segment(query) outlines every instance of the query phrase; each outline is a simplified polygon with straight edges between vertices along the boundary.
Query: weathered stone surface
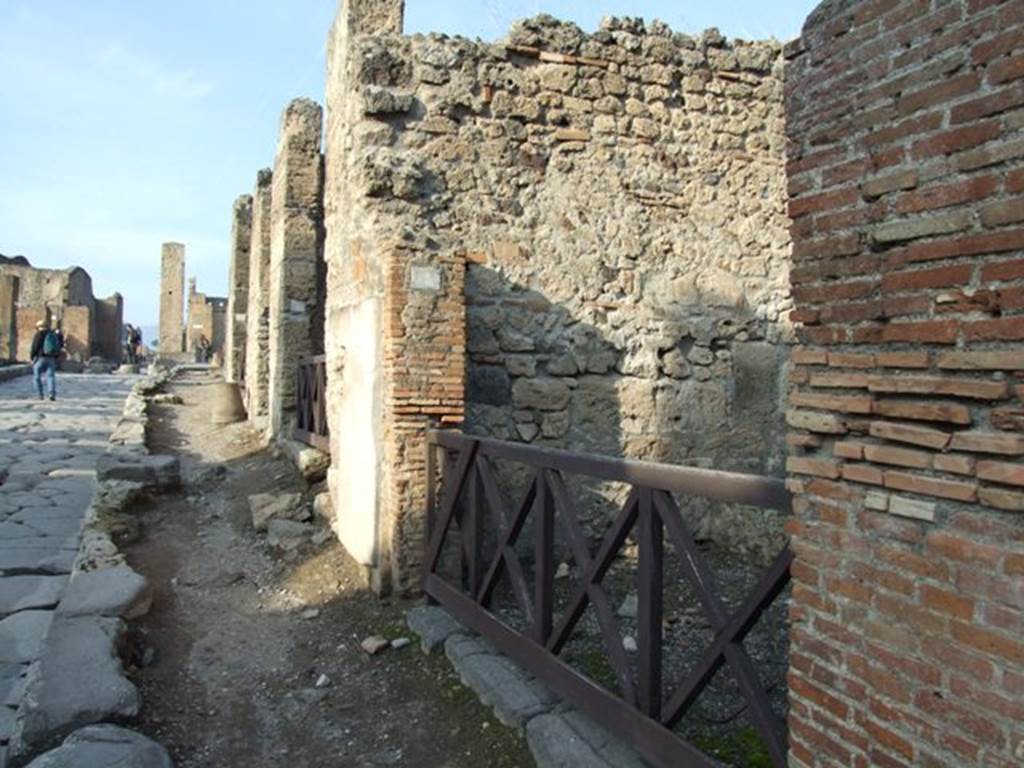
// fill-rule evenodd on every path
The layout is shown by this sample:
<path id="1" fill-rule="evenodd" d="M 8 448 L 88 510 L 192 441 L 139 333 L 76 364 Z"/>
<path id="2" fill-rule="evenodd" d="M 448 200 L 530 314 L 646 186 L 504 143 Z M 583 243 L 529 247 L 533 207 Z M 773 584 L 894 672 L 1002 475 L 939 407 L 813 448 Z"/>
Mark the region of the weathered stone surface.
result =
<path id="1" fill-rule="evenodd" d="M 424 653 L 429 654 L 444 646 L 447 639 L 456 634 L 467 634 L 468 632 L 463 626 L 453 619 L 449 613 L 443 609 L 435 606 L 417 606 L 409 611 L 406 618 L 408 627 L 420 637 L 420 645 Z"/>
<path id="2" fill-rule="evenodd" d="M 11 755 L 21 758 L 49 746 L 78 728 L 114 717 L 131 717 L 137 714 L 140 706 L 139 692 L 125 677 L 115 650 L 124 626 L 120 620 L 100 617 L 65 617 L 57 615 L 53 621 L 36 661 L 32 665 L 11 742 Z"/>
<path id="3" fill-rule="evenodd" d="M 0 621 L 0 662 L 21 663 L 30 662 L 38 657 L 39 650 L 53 618 L 53 612 L 42 610 L 28 610 L 10 615 Z"/>
<path id="4" fill-rule="evenodd" d="M 542 714 L 529 721 L 526 726 L 527 743 L 538 768 L 645 768 L 646 764 L 630 749 L 604 732 L 578 713 Z"/>
<path id="5" fill-rule="evenodd" d="M 271 545 L 287 551 L 296 549 L 304 543 L 309 542 L 314 532 L 313 526 L 308 524 L 286 519 L 271 519 L 268 524 L 268 541 Z"/>
<path id="6" fill-rule="evenodd" d="M 304 521 L 309 519 L 311 515 L 308 505 L 304 503 L 302 495 L 298 493 L 262 493 L 249 496 L 248 501 L 254 528 L 258 530 L 267 530 L 271 520 L 285 520 Z"/>
<path id="7" fill-rule="evenodd" d="M 56 606 L 67 579 L 62 576 L 33 576 L 13 576 L 0 578 L 0 616 L 29 609 L 48 608 Z"/>
<path id="8" fill-rule="evenodd" d="M 128 566 L 120 566 L 75 574 L 70 581 L 60 605 L 59 612 L 64 616 L 71 617 L 91 615 L 109 617 L 118 617 L 128 620 L 146 615 L 152 603 L 152 593 L 146 579 Z"/>
<path id="9" fill-rule="evenodd" d="M 170 456 L 109 453 L 100 457 L 96 464 L 97 479 L 101 481 L 118 480 L 140 483 L 152 489 L 168 489 L 180 486 L 180 463 L 176 457 Z"/>
<path id="10" fill-rule="evenodd" d="M 314 483 L 324 480 L 331 463 L 330 454 L 306 444 L 291 439 L 282 439 L 279 443 L 307 482 Z"/>
<path id="11" fill-rule="evenodd" d="M 162 746 L 142 735 L 122 727 L 106 724 L 84 727 L 70 735 L 61 746 L 42 755 L 31 762 L 27 768 L 115 768 L 173 768 L 173 761 Z"/>

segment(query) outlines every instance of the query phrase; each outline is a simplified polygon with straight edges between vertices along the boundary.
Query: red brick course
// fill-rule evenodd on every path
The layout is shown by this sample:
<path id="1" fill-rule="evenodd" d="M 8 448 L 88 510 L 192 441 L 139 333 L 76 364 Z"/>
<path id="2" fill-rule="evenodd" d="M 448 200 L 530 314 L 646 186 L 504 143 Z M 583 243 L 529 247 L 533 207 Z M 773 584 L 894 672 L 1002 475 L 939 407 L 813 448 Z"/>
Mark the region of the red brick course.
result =
<path id="1" fill-rule="evenodd" d="M 790 693 L 790 760 L 794 766 L 1019 766 L 1024 744 L 1024 536 L 1019 515 L 1024 512 L 1024 231 L 1024 135 L 1024 4 L 994 0 L 961 0 L 940 4 L 903 0 L 824 4 L 809 20 L 801 40 L 789 47 L 787 91 L 789 210 L 793 220 L 793 318 L 802 345 L 794 350 L 789 400 L 789 486 L 795 493 L 796 517 L 789 527 L 794 548 Z"/>

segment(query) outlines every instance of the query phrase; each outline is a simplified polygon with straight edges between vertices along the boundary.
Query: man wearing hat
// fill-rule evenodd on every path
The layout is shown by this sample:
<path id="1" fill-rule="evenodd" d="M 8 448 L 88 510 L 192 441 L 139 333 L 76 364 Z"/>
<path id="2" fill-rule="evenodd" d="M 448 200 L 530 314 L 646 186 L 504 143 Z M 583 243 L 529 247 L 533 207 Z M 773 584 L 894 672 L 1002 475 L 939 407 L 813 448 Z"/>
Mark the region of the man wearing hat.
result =
<path id="1" fill-rule="evenodd" d="M 63 339 L 59 331 L 50 329 L 48 322 L 41 319 L 36 325 L 37 330 L 33 338 L 30 355 L 33 365 L 33 374 L 35 386 L 40 400 L 44 398 L 42 376 L 46 373 L 50 401 L 56 400 L 56 373 L 58 361 L 63 347 Z"/>

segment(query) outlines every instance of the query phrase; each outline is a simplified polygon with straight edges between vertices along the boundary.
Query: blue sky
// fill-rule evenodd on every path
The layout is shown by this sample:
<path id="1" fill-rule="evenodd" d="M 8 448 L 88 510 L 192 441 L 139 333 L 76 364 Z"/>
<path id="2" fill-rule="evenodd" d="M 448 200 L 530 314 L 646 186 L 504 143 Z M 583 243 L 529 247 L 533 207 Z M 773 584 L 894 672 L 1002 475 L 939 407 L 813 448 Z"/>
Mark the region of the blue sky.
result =
<path id="1" fill-rule="evenodd" d="M 150 325 L 156 323 L 160 243 L 168 239 L 187 243 L 187 273 L 198 277 L 200 290 L 220 296 L 226 291 L 230 208 L 237 195 L 251 190 L 256 170 L 271 164 L 280 109 L 292 98 L 305 95 L 322 101 L 324 89 L 324 43 L 338 0 L 0 0 L 0 253 L 26 255 L 36 266 L 61 267 L 77 264 L 91 272 L 97 296 L 120 291 L 126 298 L 126 320 Z M 543 12 L 574 21 L 587 30 L 595 29 L 604 15 L 659 17 L 677 30 L 694 33 L 715 25 L 730 37 L 791 39 L 816 3 L 809 0 L 720 0 L 713 2 L 682 0 L 406 0 L 406 32 L 436 31 L 499 40 L 513 20 Z"/>

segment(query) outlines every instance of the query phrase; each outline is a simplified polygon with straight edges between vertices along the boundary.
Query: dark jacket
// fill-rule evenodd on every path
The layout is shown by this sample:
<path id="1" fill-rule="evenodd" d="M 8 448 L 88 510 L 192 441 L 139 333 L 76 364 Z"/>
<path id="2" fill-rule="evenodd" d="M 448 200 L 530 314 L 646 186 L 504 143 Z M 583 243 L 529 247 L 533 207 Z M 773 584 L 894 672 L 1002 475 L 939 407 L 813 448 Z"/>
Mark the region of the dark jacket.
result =
<path id="1" fill-rule="evenodd" d="M 43 350 L 44 342 L 46 335 L 49 331 L 48 329 L 37 330 L 34 336 L 31 344 L 30 357 L 33 361 L 40 357 L 46 356 L 55 358 L 60 356 L 59 349 L 57 353 L 50 355 L 44 355 Z M 57 331 L 58 338 L 60 341 L 60 347 L 63 348 L 63 338 L 59 331 Z"/>

